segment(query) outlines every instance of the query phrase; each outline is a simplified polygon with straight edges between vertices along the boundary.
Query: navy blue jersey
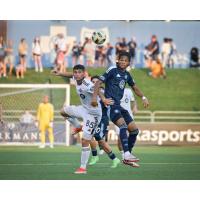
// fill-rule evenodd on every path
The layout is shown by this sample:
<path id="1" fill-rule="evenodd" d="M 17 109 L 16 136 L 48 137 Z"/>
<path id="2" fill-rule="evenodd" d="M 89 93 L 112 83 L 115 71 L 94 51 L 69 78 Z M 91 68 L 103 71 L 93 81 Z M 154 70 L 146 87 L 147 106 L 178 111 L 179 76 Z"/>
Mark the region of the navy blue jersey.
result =
<path id="1" fill-rule="evenodd" d="M 126 85 L 127 82 L 130 87 L 134 86 L 135 82 L 131 76 L 129 72 L 122 70 L 118 67 L 114 66 L 115 67 L 110 67 L 99 79 L 105 83 L 105 97 L 107 98 L 111 98 L 114 100 L 114 104 L 116 105 L 120 105 L 120 101 L 122 98 L 124 93 L 124 89 Z"/>

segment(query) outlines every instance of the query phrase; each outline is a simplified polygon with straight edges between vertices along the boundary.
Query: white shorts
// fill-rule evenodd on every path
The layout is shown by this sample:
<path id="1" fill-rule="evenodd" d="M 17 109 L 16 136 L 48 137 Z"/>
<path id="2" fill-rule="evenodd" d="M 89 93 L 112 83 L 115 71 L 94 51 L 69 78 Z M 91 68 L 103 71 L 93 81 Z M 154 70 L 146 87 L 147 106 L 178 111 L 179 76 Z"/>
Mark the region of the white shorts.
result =
<path id="1" fill-rule="evenodd" d="M 72 117 L 81 118 L 83 119 L 83 138 L 87 140 L 91 140 L 96 129 L 101 120 L 102 112 L 98 110 L 97 111 L 95 114 L 90 114 L 88 110 L 81 105 L 77 106 L 71 105 L 73 106 L 64 106 L 63 108 L 65 113 Z"/>

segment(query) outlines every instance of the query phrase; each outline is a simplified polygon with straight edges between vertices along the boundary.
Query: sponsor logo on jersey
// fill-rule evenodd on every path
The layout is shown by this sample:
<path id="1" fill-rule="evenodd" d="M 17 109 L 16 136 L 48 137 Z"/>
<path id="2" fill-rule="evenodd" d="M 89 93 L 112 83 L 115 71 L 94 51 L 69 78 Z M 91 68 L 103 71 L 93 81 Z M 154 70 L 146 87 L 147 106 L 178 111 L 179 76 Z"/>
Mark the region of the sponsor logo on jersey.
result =
<path id="1" fill-rule="evenodd" d="M 116 77 L 121 77 L 120 74 L 117 74 Z"/>
<path id="2" fill-rule="evenodd" d="M 119 114 L 119 110 L 117 109 L 115 109 L 114 112 L 115 113 L 117 114 L 118 112 Z"/>

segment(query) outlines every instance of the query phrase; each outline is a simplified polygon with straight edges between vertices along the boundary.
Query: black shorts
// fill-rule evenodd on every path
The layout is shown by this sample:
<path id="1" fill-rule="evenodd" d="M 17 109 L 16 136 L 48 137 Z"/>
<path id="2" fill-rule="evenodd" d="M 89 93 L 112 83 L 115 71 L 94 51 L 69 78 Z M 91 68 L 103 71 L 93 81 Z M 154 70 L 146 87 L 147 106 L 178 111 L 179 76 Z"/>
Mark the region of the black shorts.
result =
<path id="1" fill-rule="evenodd" d="M 38 54 L 33 53 L 34 56 L 40 56 L 42 55 Z"/>
<path id="2" fill-rule="evenodd" d="M 108 112 L 111 120 L 114 124 L 118 119 L 123 118 L 124 118 L 125 121 L 127 125 L 131 122 L 133 121 L 133 119 L 129 113 L 129 112 L 119 105 L 111 105 L 109 108 Z"/>
<path id="3" fill-rule="evenodd" d="M 25 58 L 27 56 L 24 54 L 20 54 L 19 57 L 21 58 Z"/>

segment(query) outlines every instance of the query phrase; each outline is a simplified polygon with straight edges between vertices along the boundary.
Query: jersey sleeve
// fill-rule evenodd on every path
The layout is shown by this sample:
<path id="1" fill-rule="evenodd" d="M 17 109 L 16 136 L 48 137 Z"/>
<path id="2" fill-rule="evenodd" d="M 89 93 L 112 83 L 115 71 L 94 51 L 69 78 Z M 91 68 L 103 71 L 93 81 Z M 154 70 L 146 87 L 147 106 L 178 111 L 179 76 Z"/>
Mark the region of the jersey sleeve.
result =
<path id="1" fill-rule="evenodd" d="M 135 85 L 135 81 L 134 80 L 131 76 L 129 72 L 128 74 L 128 78 L 127 81 L 128 85 L 132 87 L 133 86 Z"/>
<path id="2" fill-rule="evenodd" d="M 106 82 L 106 80 L 108 80 L 112 75 L 114 71 L 115 68 L 116 70 L 116 67 L 110 67 L 104 74 L 99 77 L 99 78 L 102 82 Z"/>

